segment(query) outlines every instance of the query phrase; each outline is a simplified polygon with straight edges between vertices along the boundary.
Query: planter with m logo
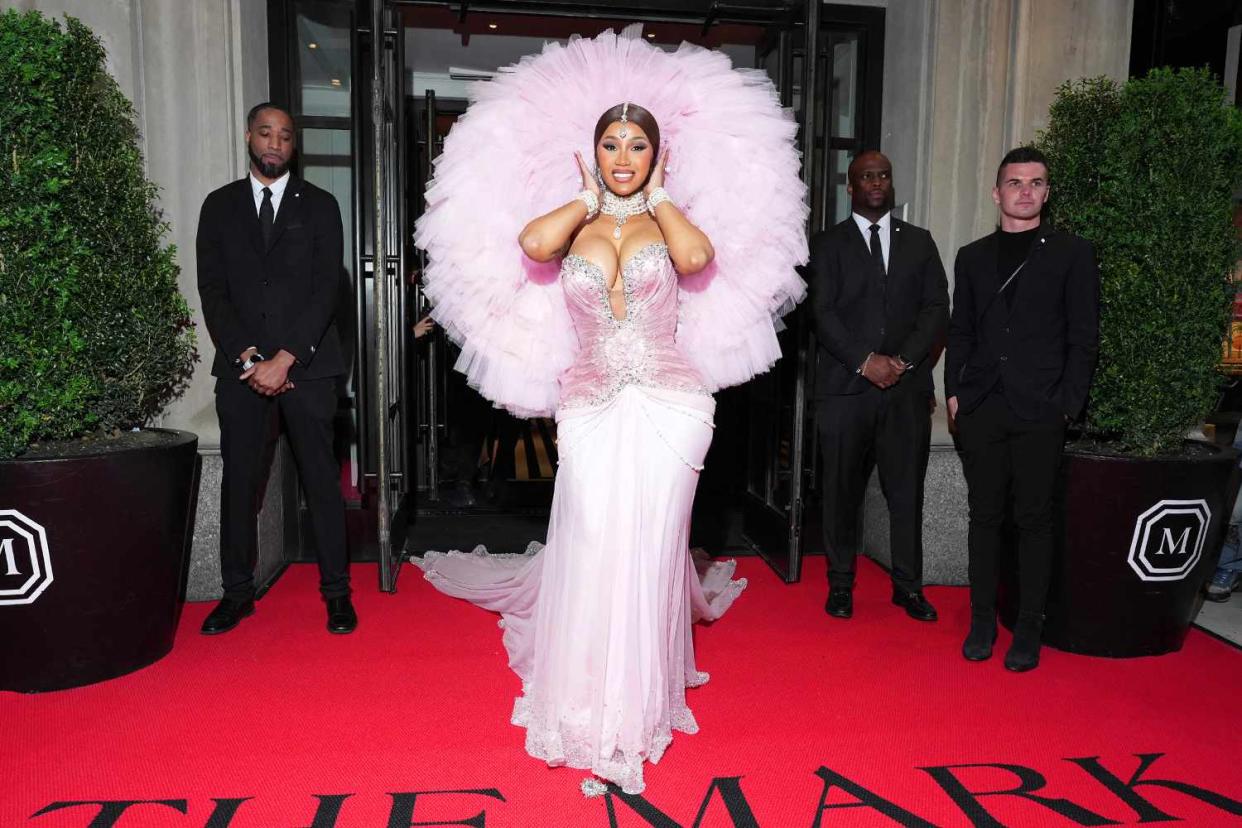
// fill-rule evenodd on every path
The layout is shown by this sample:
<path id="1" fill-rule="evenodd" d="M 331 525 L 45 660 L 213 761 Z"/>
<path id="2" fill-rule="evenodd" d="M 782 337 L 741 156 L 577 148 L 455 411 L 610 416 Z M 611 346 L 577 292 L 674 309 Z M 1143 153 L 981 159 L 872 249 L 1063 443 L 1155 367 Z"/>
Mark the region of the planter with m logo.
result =
<path id="1" fill-rule="evenodd" d="M 1048 596 L 1043 641 L 1052 647 L 1081 654 L 1116 657 L 1155 655 L 1179 650 L 1203 601 L 1203 586 L 1214 570 L 1237 486 L 1234 450 L 1189 440 L 1178 455 L 1149 458 L 1101 454 L 1066 448 L 1057 495 L 1057 524 L 1052 527 L 1057 546 Z M 1001 617 L 1011 627 L 1018 610 L 1016 584 L 1017 557 L 1015 553 L 1002 580 Z"/>

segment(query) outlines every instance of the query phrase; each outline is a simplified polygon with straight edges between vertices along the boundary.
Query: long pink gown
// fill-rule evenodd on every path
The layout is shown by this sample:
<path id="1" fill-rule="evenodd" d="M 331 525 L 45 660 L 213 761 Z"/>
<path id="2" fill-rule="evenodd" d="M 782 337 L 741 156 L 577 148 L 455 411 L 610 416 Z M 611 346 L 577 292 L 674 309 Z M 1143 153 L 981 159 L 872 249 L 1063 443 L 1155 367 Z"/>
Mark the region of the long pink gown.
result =
<path id="1" fill-rule="evenodd" d="M 695 733 L 698 725 L 686 703 L 685 689 L 708 681 L 695 665 L 691 622 L 719 618 L 745 586 L 745 579 L 732 580 L 735 563 L 696 560 L 689 551 L 689 520 L 698 476 L 712 436 L 714 401 L 674 340 L 678 322 L 678 279 L 663 243 L 638 249 L 620 268 L 627 310 L 624 320 L 614 319 L 602 268 L 572 253 L 563 260 L 560 278 L 579 346 L 574 362 L 561 379 L 561 402 L 557 411 L 559 463 L 546 546 L 533 545 L 526 555 L 489 555 L 484 552 L 427 553 L 420 565 L 437 589 L 501 614 L 509 663 L 523 681 L 523 694 L 516 700 L 511 722 L 526 728 L 526 751 L 550 764 L 587 769 L 633 794 L 643 791 L 643 761 L 657 762 L 671 741 L 672 730 Z"/>

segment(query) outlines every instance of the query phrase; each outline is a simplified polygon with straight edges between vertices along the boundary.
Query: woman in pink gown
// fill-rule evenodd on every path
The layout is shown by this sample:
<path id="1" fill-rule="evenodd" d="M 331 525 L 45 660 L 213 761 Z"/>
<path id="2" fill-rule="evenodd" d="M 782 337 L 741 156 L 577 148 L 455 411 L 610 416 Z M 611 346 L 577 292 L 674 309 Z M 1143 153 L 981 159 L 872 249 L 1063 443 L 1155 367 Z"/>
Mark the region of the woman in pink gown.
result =
<path id="1" fill-rule="evenodd" d="M 804 295 L 793 266 L 805 259 L 801 181 L 778 175 L 772 186 L 798 199 L 775 218 L 778 271 L 766 271 L 763 252 L 751 256 L 760 271 L 751 283 L 728 290 L 719 260 L 737 254 L 732 233 L 720 244 L 704 230 L 664 186 L 670 147 L 661 148 L 661 124 L 649 109 L 627 100 L 609 107 L 594 125 L 594 170 L 575 152 L 579 191 L 515 232 L 522 254 L 520 279 L 508 295 L 482 279 L 504 281 L 505 270 L 487 272 L 489 238 L 474 238 L 475 259 L 458 250 L 449 216 L 467 181 L 475 180 L 450 153 L 455 136 L 472 146 L 471 119 L 483 103 L 509 104 L 514 94 L 478 99 L 449 137 L 416 239 L 433 254 L 426 278 L 437 318 L 463 345 L 462 368 L 481 392 L 520 414 L 556 412 L 559 461 L 546 547 L 533 546 L 524 556 L 429 552 L 419 564 L 436 588 L 501 614 L 510 665 L 524 682 L 511 721 L 526 728 L 526 751 L 550 764 L 587 769 L 633 794 L 643 790 L 643 762 L 658 762 L 675 731 L 697 731 L 684 691 L 708 680 L 695 664 L 690 623 L 719 618 L 746 585 L 732 578 L 734 563 L 696 559 L 689 551 L 689 521 L 697 480 L 713 432 L 713 389 L 767 368 L 778 355 L 773 315 Z M 553 67 L 581 81 L 580 60 L 649 66 L 669 56 L 639 39 L 607 35 L 546 48 L 537 75 L 545 83 Z M 788 118 L 767 97 L 749 114 L 781 124 L 780 146 L 791 148 Z M 686 312 L 696 301 L 723 333 L 710 334 Z M 726 67 L 723 77 L 742 79 L 733 92 L 762 85 Z M 677 154 L 693 146 L 692 132 L 682 132 Z M 530 78 L 523 81 L 516 99 L 530 99 Z M 708 67 L 716 82 L 722 67 L 712 58 Z M 552 370 L 553 387 L 539 387 Z"/>

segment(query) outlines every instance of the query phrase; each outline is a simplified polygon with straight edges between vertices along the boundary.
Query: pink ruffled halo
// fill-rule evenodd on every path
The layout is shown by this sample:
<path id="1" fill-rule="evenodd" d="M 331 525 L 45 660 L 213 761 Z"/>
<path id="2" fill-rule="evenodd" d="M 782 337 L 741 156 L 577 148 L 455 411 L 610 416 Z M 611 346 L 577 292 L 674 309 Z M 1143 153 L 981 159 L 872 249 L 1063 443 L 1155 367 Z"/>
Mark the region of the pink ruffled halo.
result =
<path id="1" fill-rule="evenodd" d="M 523 256 L 516 237 L 528 221 L 565 203 L 582 187 L 573 152 L 592 161 L 594 123 L 607 108 L 628 101 L 646 107 L 660 123 L 661 145 L 671 152 L 665 187 L 675 204 L 711 238 L 717 257 L 702 273 L 681 279 L 677 343 L 712 391 L 743 382 L 770 368 L 781 355 L 776 335 L 780 317 L 805 296 L 806 286 L 793 268 L 807 261 L 806 206 L 792 114 L 782 108 L 770 79 L 759 69 L 733 69 L 726 55 L 684 43 L 671 54 L 643 40 L 640 26 L 545 46 L 543 52 L 502 69 L 493 81 L 473 85 L 470 106 L 449 133 L 426 194 L 428 207 L 416 226 L 415 241 L 430 257 L 423 279 L 437 321 L 464 350 L 456 366 L 484 397 L 522 417 L 551 415 L 558 405 L 560 375 L 572 362 L 578 346 L 559 283 L 557 263 L 538 264 Z"/>

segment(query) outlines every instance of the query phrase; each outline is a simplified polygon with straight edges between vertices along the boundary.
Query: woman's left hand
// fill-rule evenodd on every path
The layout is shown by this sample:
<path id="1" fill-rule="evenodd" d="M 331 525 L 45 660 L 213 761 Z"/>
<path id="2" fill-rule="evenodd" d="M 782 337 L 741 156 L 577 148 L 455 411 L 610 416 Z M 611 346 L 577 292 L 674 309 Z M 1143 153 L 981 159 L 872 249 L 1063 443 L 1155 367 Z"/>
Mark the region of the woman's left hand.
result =
<path id="1" fill-rule="evenodd" d="M 647 185 L 644 189 L 644 193 L 647 197 L 655 190 L 663 186 L 666 168 L 669 155 L 669 151 L 666 146 L 661 152 L 650 174 Z"/>
<path id="2" fill-rule="evenodd" d="M 430 315 L 426 315 L 421 319 L 412 327 L 414 336 L 417 339 L 422 337 L 434 330 L 435 323 Z"/>

